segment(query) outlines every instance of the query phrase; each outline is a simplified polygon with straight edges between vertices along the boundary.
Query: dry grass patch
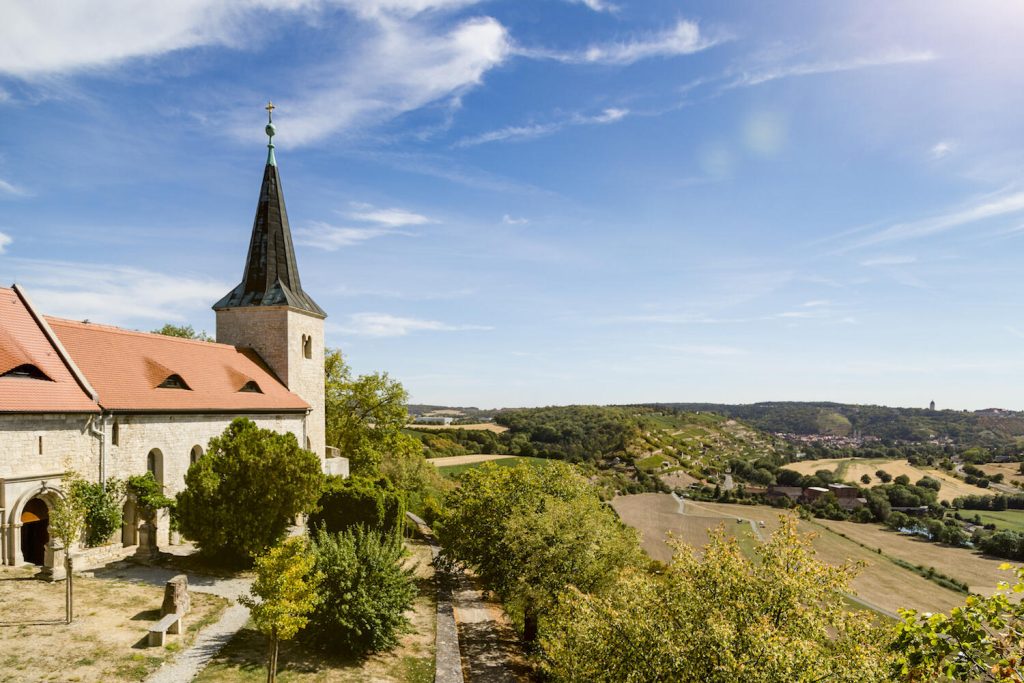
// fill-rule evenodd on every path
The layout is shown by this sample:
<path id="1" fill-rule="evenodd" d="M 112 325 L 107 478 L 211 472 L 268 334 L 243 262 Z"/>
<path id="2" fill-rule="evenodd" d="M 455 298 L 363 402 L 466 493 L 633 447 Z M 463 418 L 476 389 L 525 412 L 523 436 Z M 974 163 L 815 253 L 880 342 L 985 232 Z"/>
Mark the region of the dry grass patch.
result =
<path id="1" fill-rule="evenodd" d="M 405 543 L 411 554 L 409 561 L 415 563 L 419 590 L 412 610 L 408 613 L 411 623 L 411 632 L 403 636 L 398 647 L 391 652 L 375 654 L 363 661 L 330 657 L 297 641 L 283 642 L 280 649 L 278 679 L 282 683 L 398 682 L 405 683 L 431 683 L 434 679 L 434 644 L 436 620 L 436 594 L 429 546 L 422 541 L 410 540 Z M 254 630 L 251 623 L 238 633 L 196 679 L 197 683 L 213 683 L 260 682 L 266 680 L 266 641 L 263 635 Z"/>
<path id="2" fill-rule="evenodd" d="M 0 642 L 0 682 L 28 681 L 97 682 L 139 681 L 194 641 L 197 631 L 218 618 L 228 604 L 224 598 L 192 592 L 192 611 L 185 620 L 187 632 L 180 636 L 169 635 L 164 647 L 146 647 L 148 625 L 159 619 L 163 588 L 109 579 L 75 576 L 75 623 L 68 625 L 63 624 L 65 584 L 45 582 L 32 578 L 37 569 L 1 567 L 0 573 Z"/>
<path id="3" fill-rule="evenodd" d="M 1003 474 L 1005 483 L 1016 482 L 1024 485 L 1024 475 L 1020 470 L 1021 463 L 1017 462 L 1012 462 L 1008 463 L 990 463 L 977 466 L 987 475 Z"/>
<path id="4" fill-rule="evenodd" d="M 894 477 L 905 475 L 914 483 L 923 477 L 928 476 L 938 480 L 942 485 L 937 497 L 941 501 L 951 501 L 957 497 L 971 495 L 992 495 L 992 491 L 971 485 L 940 470 L 926 467 L 915 467 L 906 460 L 846 458 L 802 461 L 785 465 L 785 468 L 807 475 L 811 475 L 820 470 L 829 470 L 844 481 L 861 485 L 861 477 L 866 474 L 870 479 L 869 487 L 884 483 L 874 474 L 879 470 L 883 470 Z"/>
<path id="5" fill-rule="evenodd" d="M 507 427 L 493 423 L 476 423 L 478 424 L 440 425 L 416 424 L 410 424 L 406 426 L 409 429 L 430 431 L 437 430 L 443 430 L 462 429 L 472 431 L 490 431 L 499 434 L 509 430 Z"/>

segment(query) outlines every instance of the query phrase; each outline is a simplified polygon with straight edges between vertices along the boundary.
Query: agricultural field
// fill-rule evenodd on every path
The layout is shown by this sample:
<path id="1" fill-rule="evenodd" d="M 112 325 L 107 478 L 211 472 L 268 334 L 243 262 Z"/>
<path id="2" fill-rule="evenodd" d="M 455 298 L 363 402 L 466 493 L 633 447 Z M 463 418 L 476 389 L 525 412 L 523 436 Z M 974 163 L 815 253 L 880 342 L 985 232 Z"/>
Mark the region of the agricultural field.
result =
<path id="1" fill-rule="evenodd" d="M 1024 474 L 1020 472 L 1021 463 L 1017 462 L 1012 462 L 1008 463 L 990 463 L 977 466 L 987 475 L 1003 474 L 1005 483 L 1016 482 L 1024 485 Z"/>
<path id="2" fill-rule="evenodd" d="M 460 429 L 470 431 L 489 431 L 498 434 L 508 431 L 507 427 L 498 424 L 492 423 L 460 424 L 442 425 L 419 424 L 411 423 L 407 425 L 407 429 L 428 431 L 441 430 L 453 430 Z"/>
<path id="3" fill-rule="evenodd" d="M 972 519 L 976 515 L 981 518 L 982 524 L 993 524 L 999 529 L 1005 529 L 1024 533 L 1024 511 L 1020 510 L 990 511 L 962 510 L 960 512 L 965 519 Z"/>
<path id="4" fill-rule="evenodd" d="M 853 522 L 815 519 L 815 523 L 872 549 L 880 548 L 883 554 L 917 565 L 934 567 L 936 571 L 966 583 L 971 591 L 984 594 L 992 594 L 998 582 L 1007 579 L 1008 573 L 998 568 L 1007 560 L 988 557 L 965 548 L 957 548 L 939 545 L 913 536 L 902 534 L 874 524 L 860 524 Z"/>
<path id="5" fill-rule="evenodd" d="M 881 480 L 875 475 L 876 471 L 883 470 L 894 477 L 905 475 L 914 483 L 926 475 L 939 481 L 942 485 L 938 495 L 939 500 L 951 501 L 957 497 L 971 495 L 992 495 L 992 491 L 971 485 L 935 468 L 913 466 L 906 460 L 846 458 L 838 459 L 806 460 L 789 464 L 784 467 L 808 476 L 820 470 L 828 470 L 834 473 L 837 479 L 860 485 L 862 476 L 867 475 L 871 478 L 870 486 L 881 484 Z"/>
<path id="6" fill-rule="evenodd" d="M 522 463 L 534 466 L 545 466 L 550 460 L 543 458 L 517 456 L 471 455 L 469 456 L 455 456 L 447 458 L 436 458 L 427 461 L 438 467 L 438 472 L 443 476 L 449 478 L 456 478 L 467 470 L 478 467 L 484 463 L 489 462 L 502 467 L 513 467 Z"/>
<path id="7" fill-rule="evenodd" d="M 737 505 L 684 500 L 682 514 L 676 500 L 666 493 L 616 497 L 612 504 L 624 522 L 640 531 L 645 550 L 655 559 L 664 561 L 672 555 L 665 541 L 670 533 L 680 540 L 698 546 L 707 543 L 707 531 L 723 524 L 727 532 L 736 535 L 745 551 L 751 553 L 756 543 L 755 534 L 766 535 L 778 527 L 780 514 L 792 514 L 768 507 Z M 866 548 L 853 540 L 841 536 L 815 520 L 799 522 L 801 531 L 815 534 L 813 544 L 820 558 L 833 564 L 862 562 L 864 566 L 851 584 L 860 602 L 884 614 L 892 615 L 898 605 L 926 611 L 947 611 L 954 606 L 963 604 L 964 594 L 943 587 L 875 552 L 878 542 Z M 984 581 L 988 577 L 987 570 L 975 568 L 979 575 L 965 574 L 964 580 L 971 584 Z M 952 567 L 962 556 L 954 554 L 942 565 L 953 578 L 958 578 Z M 934 545 L 939 552 L 948 550 Z M 920 558 L 912 564 L 922 564 Z"/>

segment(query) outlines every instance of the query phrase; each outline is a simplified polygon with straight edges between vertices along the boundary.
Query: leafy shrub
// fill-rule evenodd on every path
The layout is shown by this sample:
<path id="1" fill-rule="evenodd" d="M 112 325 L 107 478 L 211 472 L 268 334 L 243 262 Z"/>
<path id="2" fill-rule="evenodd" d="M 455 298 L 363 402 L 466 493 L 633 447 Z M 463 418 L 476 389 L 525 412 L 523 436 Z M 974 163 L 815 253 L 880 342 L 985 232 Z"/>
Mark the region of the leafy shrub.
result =
<path id="1" fill-rule="evenodd" d="M 123 522 L 122 508 L 119 502 L 124 490 L 124 483 L 114 478 L 110 478 L 104 487 L 100 482 L 92 483 L 79 479 L 71 483 L 74 489 L 73 494 L 84 503 L 86 510 L 85 520 L 86 526 L 86 545 L 91 548 L 109 543 L 111 537 L 121 526 Z"/>
<path id="2" fill-rule="evenodd" d="M 311 528 L 316 529 L 322 528 L 329 533 L 338 533 L 360 524 L 368 529 L 391 533 L 400 528 L 405 513 L 402 497 L 386 479 L 373 480 L 361 477 L 329 477 L 318 502 L 318 509 L 311 514 L 308 521 Z"/>
<path id="3" fill-rule="evenodd" d="M 338 534 L 331 534 L 322 529 L 315 532 L 313 548 L 316 557 L 315 570 L 321 577 L 318 602 L 310 616 L 309 626 L 303 631 L 303 637 L 336 654 L 360 656 L 393 648 L 398 642 L 398 636 L 409 628 L 409 623 L 404 613 L 412 606 L 416 591 L 412 569 L 402 567 L 405 552 L 399 536 L 357 526 Z"/>
<path id="4" fill-rule="evenodd" d="M 182 534 L 195 542 L 203 553 L 219 557 L 223 562 L 240 564 L 249 562 L 282 539 L 294 517 L 313 508 L 324 482 L 319 460 L 315 454 L 300 448 L 295 436 L 290 433 L 281 434 L 263 429 L 243 417 L 232 422 L 222 435 L 211 439 L 207 453 L 189 468 L 185 478 L 186 488 L 177 495 L 177 520 Z"/>

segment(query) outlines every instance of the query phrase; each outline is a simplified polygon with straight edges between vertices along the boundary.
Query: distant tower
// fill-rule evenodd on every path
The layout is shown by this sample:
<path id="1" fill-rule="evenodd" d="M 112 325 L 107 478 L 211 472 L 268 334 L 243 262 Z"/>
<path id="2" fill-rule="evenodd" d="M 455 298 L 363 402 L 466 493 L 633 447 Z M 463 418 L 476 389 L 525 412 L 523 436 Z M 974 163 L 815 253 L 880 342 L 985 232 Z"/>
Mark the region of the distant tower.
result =
<path id="1" fill-rule="evenodd" d="M 303 398 L 312 408 L 306 419 L 305 442 L 300 444 L 325 458 L 324 367 L 324 321 L 326 314 L 302 289 L 274 152 L 273 137 L 276 131 L 272 121 L 273 104 L 268 102 L 268 154 L 242 282 L 215 304 L 217 338 L 218 342 L 255 349 L 289 390 Z"/>
<path id="2" fill-rule="evenodd" d="M 931 411 L 935 411 L 936 407 L 935 401 L 933 400 L 932 400 L 929 405 L 929 410 Z"/>

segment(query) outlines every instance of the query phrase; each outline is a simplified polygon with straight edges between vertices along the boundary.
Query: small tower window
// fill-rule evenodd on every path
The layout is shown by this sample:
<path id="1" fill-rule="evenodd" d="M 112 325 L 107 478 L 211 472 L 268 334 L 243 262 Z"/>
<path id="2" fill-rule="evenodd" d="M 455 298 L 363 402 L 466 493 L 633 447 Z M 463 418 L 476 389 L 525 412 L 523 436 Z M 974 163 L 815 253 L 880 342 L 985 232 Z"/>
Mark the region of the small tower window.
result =
<path id="1" fill-rule="evenodd" d="M 112 426 L 111 437 L 111 442 L 113 446 L 119 446 L 119 423 L 115 421 Z"/>
<path id="2" fill-rule="evenodd" d="M 43 455 L 44 450 L 43 443 L 43 437 L 39 435 L 38 440 L 38 453 L 39 455 Z"/>
<path id="3" fill-rule="evenodd" d="M 172 374 L 159 384 L 157 388 L 192 390 L 190 388 L 181 376 L 177 374 Z"/>
<path id="4" fill-rule="evenodd" d="M 240 392 L 253 393 L 263 393 L 260 387 L 254 380 L 250 380 L 243 385 L 239 390 Z"/>
<path id="5" fill-rule="evenodd" d="M 312 359 L 312 337 L 308 335 L 303 335 L 302 340 L 303 356 L 307 359 Z"/>

